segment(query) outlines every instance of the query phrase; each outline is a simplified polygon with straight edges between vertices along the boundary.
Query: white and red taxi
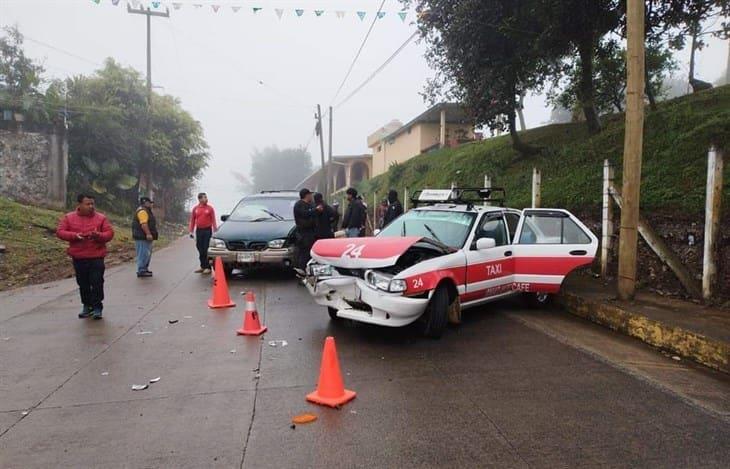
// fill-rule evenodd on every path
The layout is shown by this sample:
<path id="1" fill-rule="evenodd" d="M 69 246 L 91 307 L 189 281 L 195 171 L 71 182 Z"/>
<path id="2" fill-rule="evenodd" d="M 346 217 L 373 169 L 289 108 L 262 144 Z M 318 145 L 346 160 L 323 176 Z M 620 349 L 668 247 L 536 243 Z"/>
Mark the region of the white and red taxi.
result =
<path id="1" fill-rule="evenodd" d="M 398 327 L 418 321 L 423 333 L 431 337 L 439 337 L 449 321 L 458 323 L 461 310 L 515 294 L 525 294 L 532 303 L 546 303 L 551 295 L 558 292 L 566 275 L 575 269 L 592 263 L 597 250 L 598 240 L 585 225 L 568 211 L 559 209 L 530 209 L 520 210 L 487 205 L 504 199 L 489 198 L 502 189 L 486 189 L 423 190 L 414 194 L 414 208 L 394 221 L 374 237 L 319 240 L 313 247 L 305 284 L 317 303 L 327 307 L 332 319 L 343 318 L 379 325 Z"/>

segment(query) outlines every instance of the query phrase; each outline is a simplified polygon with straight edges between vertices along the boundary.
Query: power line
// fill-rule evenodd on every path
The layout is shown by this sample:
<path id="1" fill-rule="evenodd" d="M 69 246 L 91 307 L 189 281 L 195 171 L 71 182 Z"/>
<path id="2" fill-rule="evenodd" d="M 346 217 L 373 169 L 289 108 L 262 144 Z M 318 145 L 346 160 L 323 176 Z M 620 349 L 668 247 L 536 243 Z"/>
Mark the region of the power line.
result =
<path id="1" fill-rule="evenodd" d="M 350 75 L 353 69 L 355 64 L 359 57 L 373 29 L 375 24 L 379 18 L 380 14 L 382 10 L 386 0 L 383 0 L 377 12 L 374 17 L 372 22 L 357 52 L 350 65 L 346 74 L 338 88 L 335 94 L 331 100 L 331 104 L 336 100 Z"/>
<path id="2" fill-rule="evenodd" d="M 388 64 L 394 60 L 396 56 L 400 54 L 405 47 L 418 35 L 418 31 L 416 31 L 403 43 L 399 47 L 384 63 L 380 66 L 364 81 L 356 88 L 345 98 L 341 102 L 334 107 L 339 108 L 347 102 L 353 97 L 361 90 L 385 68 Z"/>
<path id="3" fill-rule="evenodd" d="M 24 39 L 42 46 L 56 51 L 69 56 L 88 63 L 97 66 L 102 66 L 104 65 L 91 59 L 86 58 L 76 54 L 57 47 L 35 39 L 29 37 L 23 34 Z"/>

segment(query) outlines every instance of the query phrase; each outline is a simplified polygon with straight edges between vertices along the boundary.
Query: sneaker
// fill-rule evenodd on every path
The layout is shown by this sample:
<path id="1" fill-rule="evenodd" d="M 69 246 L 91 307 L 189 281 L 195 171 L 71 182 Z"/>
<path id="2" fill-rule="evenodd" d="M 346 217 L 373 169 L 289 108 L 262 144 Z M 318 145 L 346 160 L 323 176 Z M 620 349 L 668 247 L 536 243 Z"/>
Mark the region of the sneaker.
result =
<path id="1" fill-rule="evenodd" d="M 84 318 L 88 318 L 92 316 L 93 312 L 92 308 L 88 306 L 83 306 L 82 310 L 78 315 L 78 317 L 84 319 Z"/>
<path id="2" fill-rule="evenodd" d="M 93 316 L 92 316 L 94 320 L 98 320 L 102 319 L 102 309 L 98 308 L 93 310 Z"/>
<path id="3" fill-rule="evenodd" d="M 203 268 L 199 268 L 195 270 L 194 273 L 198 273 L 199 274 L 204 272 L 204 269 Z"/>
<path id="4" fill-rule="evenodd" d="M 137 275 L 138 278 L 147 277 L 151 277 L 154 275 L 150 272 L 146 272 L 146 271 L 144 272 L 138 272 Z"/>
<path id="5" fill-rule="evenodd" d="M 207 268 L 207 269 L 202 270 L 202 274 L 211 274 L 211 269 Z"/>

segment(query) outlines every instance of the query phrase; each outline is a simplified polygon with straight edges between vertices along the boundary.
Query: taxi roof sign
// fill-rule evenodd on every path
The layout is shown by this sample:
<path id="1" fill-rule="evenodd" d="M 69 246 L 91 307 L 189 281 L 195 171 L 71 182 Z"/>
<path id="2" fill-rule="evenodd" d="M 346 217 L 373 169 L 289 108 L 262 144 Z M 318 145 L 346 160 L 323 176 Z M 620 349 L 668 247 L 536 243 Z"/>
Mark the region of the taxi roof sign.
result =
<path id="1" fill-rule="evenodd" d="M 442 202 L 451 200 L 453 197 L 453 190 L 449 189 L 425 189 L 420 192 L 418 199 L 419 201 L 428 202 Z"/>

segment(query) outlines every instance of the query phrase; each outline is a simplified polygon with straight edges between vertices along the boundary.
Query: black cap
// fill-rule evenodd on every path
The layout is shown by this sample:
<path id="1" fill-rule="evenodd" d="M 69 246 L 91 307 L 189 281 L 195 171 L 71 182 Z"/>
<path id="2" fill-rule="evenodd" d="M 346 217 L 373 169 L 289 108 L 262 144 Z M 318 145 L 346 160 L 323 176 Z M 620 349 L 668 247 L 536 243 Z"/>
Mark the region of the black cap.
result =
<path id="1" fill-rule="evenodd" d="M 302 199 L 307 195 L 312 193 L 309 189 L 305 188 L 304 188 L 299 191 L 300 200 L 301 199 Z"/>
<path id="2" fill-rule="evenodd" d="M 141 197 L 140 200 L 140 204 L 142 205 L 148 202 L 153 203 L 154 203 L 153 200 L 148 197 Z"/>

